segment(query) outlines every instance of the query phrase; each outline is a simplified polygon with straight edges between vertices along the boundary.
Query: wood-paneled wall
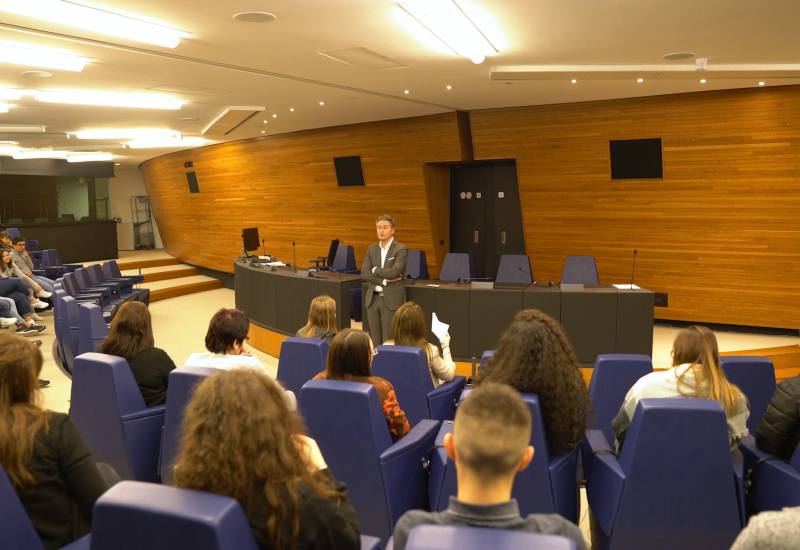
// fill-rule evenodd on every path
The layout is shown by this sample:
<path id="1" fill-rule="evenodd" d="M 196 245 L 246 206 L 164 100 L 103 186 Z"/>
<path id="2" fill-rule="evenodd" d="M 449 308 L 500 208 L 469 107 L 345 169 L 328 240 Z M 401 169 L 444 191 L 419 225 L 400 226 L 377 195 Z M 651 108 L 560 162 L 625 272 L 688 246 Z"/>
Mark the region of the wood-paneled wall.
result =
<path id="1" fill-rule="evenodd" d="M 311 259 L 327 253 L 331 239 L 339 237 L 341 244 L 353 245 L 359 269 L 369 245 L 377 241 L 375 219 L 382 214 L 392 215 L 396 222 L 396 238 L 410 248 L 425 250 L 432 270 L 438 273 L 432 239 L 431 210 L 423 175 L 423 163 L 428 162 L 456 162 L 461 160 L 458 113 L 329 128 L 223 144 L 163 156 L 144 163 L 141 167 L 161 236 L 166 251 L 188 263 L 227 272 L 233 272 L 233 258 L 241 253 L 241 228 L 258 227 L 268 253 L 285 262 L 293 262 L 292 242 L 296 242 L 297 266 L 308 267 Z M 338 187 L 333 164 L 333 157 L 361 155 L 366 187 Z M 190 195 L 185 172 L 196 171 L 200 193 Z M 192 161 L 195 167 L 183 169 L 186 161 Z"/>
<path id="2" fill-rule="evenodd" d="M 658 318 L 774 327 L 797 328 L 800 322 L 800 87 L 766 88 L 470 112 L 469 123 L 475 160 L 516 158 L 527 249 L 537 279 L 559 281 L 565 254 L 596 255 L 601 283 L 630 281 L 633 249 L 637 249 L 636 284 L 669 295 L 669 308 L 656 308 Z M 229 272 L 240 247 L 240 228 L 257 225 L 270 253 L 291 262 L 293 241 L 297 242 L 297 265 L 326 252 L 331 237 L 354 246 L 359 265 L 368 245 L 375 241 L 373 221 L 379 214 L 391 213 L 397 221 L 397 239 L 411 247 L 426 250 L 433 276 L 439 272 L 437 259 L 448 243 L 441 169 L 423 169 L 423 164 L 469 161 L 472 151 L 463 136 L 470 136 L 461 114 L 449 114 L 338 127 L 224 144 L 164 156 L 144 163 L 142 169 L 166 251 L 189 263 Z M 611 181 L 608 140 L 662 137 L 664 179 Z M 366 188 L 337 188 L 332 160 L 333 156 L 362 155 Z M 193 160 L 201 193 L 189 195 L 183 162 Z"/>
<path id="3" fill-rule="evenodd" d="M 473 112 L 471 124 L 476 159 L 516 158 L 527 247 L 537 278 L 559 280 L 565 254 L 588 254 L 596 256 L 601 283 L 626 283 L 631 279 L 633 250 L 637 249 L 636 284 L 669 295 L 669 308 L 655 308 L 658 318 L 760 326 L 797 328 L 800 324 L 800 87 L 775 87 Z M 609 139 L 662 138 L 664 179 L 615 181 L 610 180 Z"/>

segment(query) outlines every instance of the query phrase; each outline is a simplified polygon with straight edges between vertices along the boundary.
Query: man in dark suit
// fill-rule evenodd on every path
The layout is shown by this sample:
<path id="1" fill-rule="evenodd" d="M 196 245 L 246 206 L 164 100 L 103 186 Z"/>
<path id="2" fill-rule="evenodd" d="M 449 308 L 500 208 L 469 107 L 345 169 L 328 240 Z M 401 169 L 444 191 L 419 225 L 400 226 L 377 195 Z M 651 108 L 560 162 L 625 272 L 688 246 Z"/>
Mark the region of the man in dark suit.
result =
<path id="1" fill-rule="evenodd" d="M 376 225 L 379 242 L 369 247 L 361 269 L 362 280 L 369 283 L 364 302 L 366 308 L 370 334 L 375 346 L 392 338 L 392 322 L 395 312 L 405 301 L 405 286 L 403 281 L 409 249 L 393 239 L 395 223 L 392 217 L 385 215 L 377 219 Z"/>

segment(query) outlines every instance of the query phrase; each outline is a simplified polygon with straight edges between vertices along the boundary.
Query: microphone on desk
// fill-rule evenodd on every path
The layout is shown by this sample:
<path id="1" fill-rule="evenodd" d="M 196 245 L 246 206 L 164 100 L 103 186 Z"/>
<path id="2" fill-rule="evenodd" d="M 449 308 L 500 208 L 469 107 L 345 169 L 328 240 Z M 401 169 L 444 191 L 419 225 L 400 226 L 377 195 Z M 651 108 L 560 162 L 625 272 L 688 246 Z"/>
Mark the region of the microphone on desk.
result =
<path id="1" fill-rule="evenodd" d="M 637 253 L 637 249 L 633 249 L 633 263 L 631 281 L 630 290 L 634 290 L 634 282 L 635 266 Z"/>
<path id="2" fill-rule="evenodd" d="M 262 239 L 262 250 L 263 256 L 267 256 L 265 252 L 265 239 Z"/>
<path id="3" fill-rule="evenodd" d="M 460 286 L 460 283 L 464 282 L 481 281 L 491 281 L 492 277 L 478 277 L 474 278 L 464 277 L 460 277 L 456 279 L 456 281 L 457 286 Z"/>
<path id="4" fill-rule="evenodd" d="M 534 275 L 529 271 L 520 266 L 519 265 L 518 270 L 524 273 L 529 275 L 531 277 L 533 284 L 536 284 L 537 282 Z"/>
<path id="5" fill-rule="evenodd" d="M 293 255 L 294 271 L 295 275 L 297 273 L 296 258 L 296 242 L 294 241 L 292 242 L 293 248 Z"/>
<path id="6" fill-rule="evenodd" d="M 416 280 L 418 280 L 418 278 L 411 275 L 412 274 L 407 274 L 406 277 L 406 279 L 411 280 L 411 284 L 412 286 L 414 285 Z"/>

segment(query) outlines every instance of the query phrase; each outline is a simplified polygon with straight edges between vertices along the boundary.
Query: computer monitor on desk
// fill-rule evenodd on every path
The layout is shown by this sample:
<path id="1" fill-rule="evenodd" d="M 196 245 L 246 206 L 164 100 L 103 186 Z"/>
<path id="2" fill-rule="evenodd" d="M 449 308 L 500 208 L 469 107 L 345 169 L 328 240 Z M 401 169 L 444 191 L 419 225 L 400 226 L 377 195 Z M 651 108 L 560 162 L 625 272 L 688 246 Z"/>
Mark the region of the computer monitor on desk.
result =
<path id="1" fill-rule="evenodd" d="M 246 228 L 242 230 L 243 248 L 243 257 L 248 258 L 251 256 L 248 252 L 258 250 L 259 246 L 259 237 L 258 228 Z"/>

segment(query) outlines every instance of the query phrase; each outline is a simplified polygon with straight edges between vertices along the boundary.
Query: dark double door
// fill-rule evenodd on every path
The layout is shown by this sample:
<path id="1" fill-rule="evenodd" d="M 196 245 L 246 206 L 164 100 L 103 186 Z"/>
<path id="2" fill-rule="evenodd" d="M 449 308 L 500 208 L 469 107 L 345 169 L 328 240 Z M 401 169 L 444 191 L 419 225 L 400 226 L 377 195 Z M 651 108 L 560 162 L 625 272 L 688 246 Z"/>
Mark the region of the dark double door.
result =
<path id="1" fill-rule="evenodd" d="M 494 281 L 502 254 L 526 254 L 516 167 L 514 160 L 455 165 L 450 168 L 450 252 L 471 253 L 475 265 L 476 277 L 489 277 Z"/>

